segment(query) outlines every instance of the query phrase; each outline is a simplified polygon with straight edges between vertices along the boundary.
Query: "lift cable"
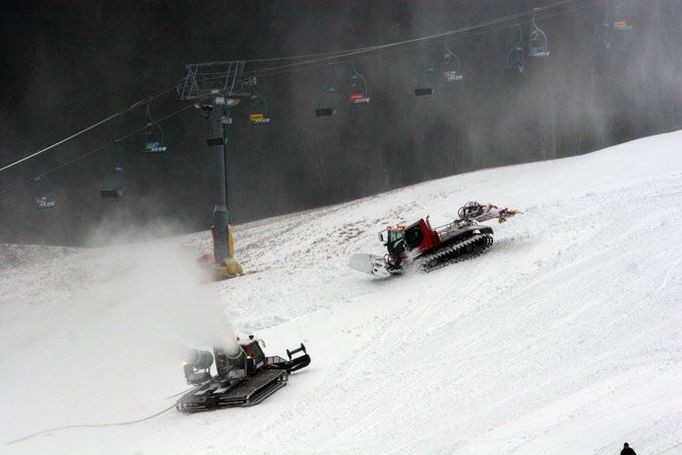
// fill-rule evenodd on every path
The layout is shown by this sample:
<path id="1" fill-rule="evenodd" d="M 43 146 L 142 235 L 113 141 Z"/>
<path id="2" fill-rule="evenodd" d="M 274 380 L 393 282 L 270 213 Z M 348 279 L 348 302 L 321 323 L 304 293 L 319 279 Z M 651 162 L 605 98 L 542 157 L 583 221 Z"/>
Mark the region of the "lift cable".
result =
<path id="1" fill-rule="evenodd" d="M 488 27 L 533 14 L 533 10 L 515 14 L 481 23 L 476 25 L 411 39 L 378 45 L 349 49 L 332 52 L 307 54 L 291 56 L 251 59 L 239 59 L 239 61 L 246 63 L 258 63 L 289 60 L 297 60 L 314 58 L 331 59 L 368 52 L 419 42 L 427 41 Z M 566 4 L 575 2 L 580 0 L 561 0 L 557 2 L 543 7 L 534 8 L 538 11 L 542 11 L 552 9 Z M 206 64 L 206 66 L 227 64 L 233 61 L 214 61 Z M 310 61 L 291 64 L 294 66 L 307 63 L 311 63 L 314 61 Z M 609 0 L 598 0 L 598 3 L 604 3 Z"/>
<path id="2" fill-rule="evenodd" d="M 535 12 L 550 10 L 564 5 L 576 2 L 580 0 L 561 0 L 553 4 L 520 13 L 514 14 L 480 23 L 475 25 L 463 27 L 459 29 L 447 31 L 436 34 L 386 44 L 335 52 L 336 53 L 323 54 L 318 58 L 276 66 L 273 66 L 244 72 L 245 75 L 265 75 L 272 71 L 316 64 L 317 63 L 332 63 L 336 61 L 342 61 L 346 58 L 412 44 L 422 43 L 459 34 L 471 32 L 518 20 L 524 17 L 529 17 Z M 592 7 L 607 1 L 608 0 L 599 0 L 569 10 L 547 15 L 546 18 L 567 14 L 584 8 Z M 244 63 L 256 62 L 252 60 L 243 60 Z M 223 72 L 215 74 L 220 74 L 224 77 L 226 73 Z M 210 64 L 219 63 L 228 63 L 226 62 L 214 62 Z M 487 34 L 490 30 L 484 32 Z"/>
<path id="3" fill-rule="evenodd" d="M 19 164 L 44 153 L 77 137 L 85 133 L 109 122 L 130 112 L 138 107 L 146 105 L 152 101 L 172 91 L 176 90 L 178 84 L 173 85 L 175 86 L 170 87 L 156 95 L 150 96 L 138 101 L 119 111 L 73 134 L 46 147 L 0 168 L 0 172 L 7 170 Z"/>
<path id="4" fill-rule="evenodd" d="M 246 63 L 253 63 L 273 61 L 296 60 L 314 58 L 289 64 L 269 67 L 244 73 L 246 75 L 265 75 L 282 74 L 284 69 L 313 65 L 319 63 L 333 63 L 348 58 L 392 48 L 425 42 L 462 33 L 470 32 L 501 24 L 533 14 L 532 10 L 514 14 L 458 29 L 421 37 L 384 44 L 327 53 L 273 58 L 242 60 Z M 91 125 L 57 142 L 0 168 L 0 173 L 19 164 L 44 153 L 110 121 L 124 115 L 138 107 L 175 90 L 183 80 L 154 96 L 147 97 L 110 116 Z M 562 0 L 535 10 L 542 11 L 553 9 L 567 4 L 574 3 L 580 0 Z M 600 0 L 570 11 L 565 11 L 554 15 L 566 14 L 581 8 L 607 2 L 607 0 Z M 216 78 L 224 77 L 225 73 L 216 72 Z M 226 63 L 217 61 L 208 65 Z"/>
<path id="5" fill-rule="evenodd" d="M 11 186 L 0 191 L 0 195 L 4 194 L 24 184 L 30 183 L 36 178 L 43 177 L 59 170 L 71 164 L 103 150 L 119 142 L 129 138 L 145 130 L 146 124 L 145 127 L 140 128 L 117 138 L 116 139 L 101 146 L 84 153 L 56 166 L 28 179 L 21 183 Z M 155 121 L 162 122 L 194 106 L 189 104 Z"/>
<path id="6" fill-rule="evenodd" d="M 362 48 L 325 54 L 319 54 L 322 58 L 300 62 L 294 64 L 263 68 L 244 72 L 245 75 L 262 77 L 293 73 L 308 70 L 316 64 L 325 64 L 330 65 L 347 63 L 373 57 L 372 50 L 377 50 L 378 46 Z M 440 33 L 438 37 L 468 32 L 468 36 L 479 36 L 500 31 L 522 25 L 531 23 L 530 17 L 531 12 L 517 14 L 495 22 L 496 27 L 485 30 L 479 30 L 485 26 L 473 26 L 454 31 Z M 599 0 L 595 2 L 579 6 L 566 10 L 543 15 L 543 20 L 547 20 L 576 12 L 587 8 L 591 8 L 607 2 L 609 0 Z M 417 49 L 425 45 L 429 46 L 436 45 L 435 43 L 424 43 L 424 38 L 410 40 L 404 47 L 389 49 L 383 55 L 400 53 L 405 51 Z M 203 82 L 224 79 L 226 72 L 216 72 L 214 77 L 203 78 Z M 512 22 L 513 20 L 528 15 L 528 20 Z M 229 63 L 227 62 L 212 62 L 211 64 Z M 565 0 L 562 4 L 573 1 L 578 0 Z M 392 43 L 387 46 L 402 44 L 402 43 Z M 551 7 L 551 5 L 539 9 L 543 10 Z M 509 24 L 499 25 L 509 21 Z M 273 58 L 264 60 L 278 60 Z M 244 62 L 253 62 L 253 60 L 248 60 Z M 426 37 L 430 39 L 436 38 Z"/>

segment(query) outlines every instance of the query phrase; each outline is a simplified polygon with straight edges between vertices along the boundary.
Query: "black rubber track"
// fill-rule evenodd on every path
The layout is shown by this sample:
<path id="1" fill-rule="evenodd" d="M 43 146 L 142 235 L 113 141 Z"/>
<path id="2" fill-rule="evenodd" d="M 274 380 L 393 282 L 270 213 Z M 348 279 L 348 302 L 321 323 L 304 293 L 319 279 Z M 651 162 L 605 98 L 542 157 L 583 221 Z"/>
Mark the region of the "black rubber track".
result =
<path id="1" fill-rule="evenodd" d="M 435 252 L 420 257 L 416 262 L 418 267 L 423 271 L 428 272 L 433 271 L 454 263 L 470 259 L 480 255 L 493 244 L 493 237 L 489 234 L 477 234 L 466 239 L 447 246 Z"/>

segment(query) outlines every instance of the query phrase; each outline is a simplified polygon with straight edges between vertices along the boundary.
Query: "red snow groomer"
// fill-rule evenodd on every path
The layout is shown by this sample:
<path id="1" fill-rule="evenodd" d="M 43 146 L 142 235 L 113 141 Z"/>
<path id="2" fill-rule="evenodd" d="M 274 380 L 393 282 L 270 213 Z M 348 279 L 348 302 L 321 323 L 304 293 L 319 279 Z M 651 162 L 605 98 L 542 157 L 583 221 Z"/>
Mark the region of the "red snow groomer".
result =
<path id="1" fill-rule="evenodd" d="M 427 216 L 410 225 L 400 225 L 390 226 L 379 234 L 379 238 L 388 251 L 384 256 L 365 254 L 354 254 L 350 260 L 350 266 L 354 269 L 375 275 L 388 275 L 400 273 L 409 265 L 413 264 L 425 271 L 430 271 L 451 263 L 457 262 L 477 256 L 493 244 L 493 229 L 477 223 L 497 218 L 500 224 L 521 212 L 505 208 L 501 209 L 491 204 L 482 205 L 476 202 L 469 202 L 459 209 L 457 220 L 433 229 Z"/>
<path id="2" fill-rule="evenodd" d="M 193 350 L 188 360 L 184 365 L 184 371 L 187 382 L 196 386 L 177 401 L 176 408 L 180 411 L 189 413 L 225 407 L 248 406 L 258 404 L 287 384 L 289 373 L 303 368 L 309 365 L 311 359 L 302 343 L 299 348 L 287 352 L 288 360 L 278 356 L 265 356 L 261 348 L 262 341 L 250 335 L 247 341 L 237 338 L 237 350 L 231 354 L 222 348 L 214 347 L 214 352 Z M 215 357 L 217 376 L 212 376 L 210 372 Z"/>

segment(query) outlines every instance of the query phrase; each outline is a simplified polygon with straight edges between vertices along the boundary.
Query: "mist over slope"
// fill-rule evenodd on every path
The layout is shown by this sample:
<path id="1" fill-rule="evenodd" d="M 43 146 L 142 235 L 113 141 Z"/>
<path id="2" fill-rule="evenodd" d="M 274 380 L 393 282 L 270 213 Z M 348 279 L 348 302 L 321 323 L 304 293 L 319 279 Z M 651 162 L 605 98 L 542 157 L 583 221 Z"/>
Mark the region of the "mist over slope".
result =
<path id="1" fill-rule="evenodd" d="M 185 388 L 179 361 L 183 347 L 192 343 L 205 346 L 234 331 L 263 337 L 273 355 L 304 341 L 313 359 L 310 367 L 291 376 L 289 385 L 258 406 L 185 416 L 173 411 L 134 426 L 74 429 L 47 434 L 2 448 L 11 453 L 99 452 L 201 453 L 247 452 L 616 453 L 626 440 L 640 453 L 677 453 L 682 445 L 682 260 L 680 221 L 682 217 L 682 131 L 638 140 L 580 157 L 485 170 L 436 180 L 336 206 L 237 226 L 238 257 L 250 274 L 217 284 L 200 284 L 192 269 L 193 257 L 208 250 L 209 236 L 203 233 L 152 243 L 103 249 L 57 250 L 2 244 L 0 257 L 33 255 L 36 259 L 0 269 L 0 365 L 5 373 L 0 398 L 12 412 L 0 417 L 3 442 L 52 426 L 129 420 L 149 415 L 172 404 L 168 396 Z M 524 210 L 525 214 L 495 228 L 495 245 L 481 257 L 426 274 L 416 273 L 381 281 L 348 269 L 347 257 L 354 252 L 381 252 L 375 234 L 388 223 L 407 222 L 430 213 L 433 224 L 447 220 L 468 199 Z"/>
<path id="2" fill-rule="evenodd" d="M 241 222 L 353 200 L 418 182 L 477 169 L 581 154 L 636 138 L 682 128 L 682 51 L 682 4 L 677 0 L 559 0 L 425 0 L 346 0 L 342 2 L 243 0 L 204 2 L 192 4 L 136 0 L 72 2 L 42 0 L 40 9 L 20 0 L 0 1 L 0 52 L 5 57 L 0 95 L 0 164 L 5 165 L 56 142 L 132 104 L 173 86 L 184 76 L 187 63 L 311 55 L 395 43 L 517 16 L 515 20 L 484 29 L 364 55 L 351 62 L 326 62 L 289 72 L 286 68 L 258 78 L 257 92 L 267 101 L 272 122 L 263 128 L 250 126 L 247 102 L 235 108 L 229 155 L 232 221 Z M 161 219 L 179 221 L 187 233 L 211 224 L 212 162 L 206 143 L 207 125 L 199 112 L 191 108 L 162 122 L 168 153 L 145 154 L 142 135 L 127 136 L 146 123 L 143 103 L 138 109 L 30 161 L 2 173 L 0 192 L 15 187 L 0 200 L 0 242 L 80 245 L 90 227 L 125 217 L 125 226 L 141 225 Z M 531 10 L 560 4 L 538 13 L 538 24 L 549 38 L 550 58 L 529 58 L 523 78 L 505 69 L 510 49 L 516 44 L 516 20 L 528 39 Z M 449 87 L 438 87 L 435 96 L 413 96 L 441 44 L 449 46 L 461 62 L 464 79 Z M 120 139 L 125 152 L 126 196 L 114 203 L 101 200 L 98 189 L 115 161 L 114 139 Z M 112 145 L 49 175 L 58 202 L 54 211 L 35 211 L 31 202 L 37 189 L 23 182 L 108 144 Z M 353 64 L 367 81 L 372 103 L 351 107 L 344 99 Z M 608 4 L 623 4 L 632 31 L 612 34 L 607 44 L 598 42 L 608 18 Z M 343 85 L 334 118 L 316 118 L 322 92 L 334 77 Z M 189 105 L 172 90 L 152 102 L 151 111 L 156 121 Z M 246 71 L 281 64 L 264 62 Z"/>

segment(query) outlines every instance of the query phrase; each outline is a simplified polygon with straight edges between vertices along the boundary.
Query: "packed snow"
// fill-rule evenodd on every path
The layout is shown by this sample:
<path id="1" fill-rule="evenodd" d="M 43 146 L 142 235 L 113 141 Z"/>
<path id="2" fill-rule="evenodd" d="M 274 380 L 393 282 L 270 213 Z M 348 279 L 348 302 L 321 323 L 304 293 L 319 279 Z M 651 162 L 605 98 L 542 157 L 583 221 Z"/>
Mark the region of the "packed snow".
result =
<path id="1" fill-rule="evenodd" d="M 0 244 L 0 367 L 2 371 L 0 434 L 3 444 L 48 428 L 134 421 L 172 406 L 177 394 L 187 389 L 180 364 L 187 348 L 230 342 L 233 334 L 254 334 L 267 342 L 266 353 L 280 355 L 304 342 L 313 360 L 309 367 L 291 375 L 289 384 L 258 406 L 184 415 L 173 409 L 152 419 L 124 426 L 80 427 L 51 431 L 0 447 L 5 453 L 458 453 L 619 453 L 625 440 L 639 453 L 682 453 L 682 131 L 633 141 L 583 156 L 479 171 L 432 181 L 343 204 L 236 226 L 237 256 L 248 274 L 220 283 L 203 283 L 194 258 L 211 250 L 208 232 L 95 250 Z M 453 219 L 459 206 L 472 199 L 524 211 L 503 225 L 493 224 L 495 243 L 483 256 L 434 271 L 380 279 L 349 269 L 348 257 L 356 252 L 382 253 L 376 234 L 388 224 L 412 221 L 429 214 L 433 225 Z"/>

